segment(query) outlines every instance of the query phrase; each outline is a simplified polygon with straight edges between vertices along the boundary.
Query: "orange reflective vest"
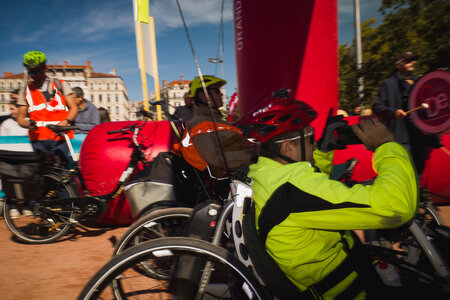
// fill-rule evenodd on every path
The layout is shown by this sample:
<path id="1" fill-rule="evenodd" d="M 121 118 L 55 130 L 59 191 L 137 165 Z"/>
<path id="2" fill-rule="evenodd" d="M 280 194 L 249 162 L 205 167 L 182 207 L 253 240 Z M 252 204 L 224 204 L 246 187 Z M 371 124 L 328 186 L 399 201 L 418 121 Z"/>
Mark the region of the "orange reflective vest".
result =
<path id="1" fill-rule="evenodd" d="M 208 164 L 207 162 L 202 159 L 194 145 L 192 139 L 197 135 L 206 133 L 210 133 L 214 132 L 214 123 L 210 121 L 205 121 L 198 124 L 191 129 L 187 127 L 183 135 L 181 142 L 181 152 L 184 159 L 190 164 L 196 168 L 200 170 L 205 170 Z M 227 124 L 221 123 L 216 123 L 217 131 L 232 131 L 240 133 L 242 131 L 238 128 Z"/>
<path id="2" fill-rule="evenodd" d="M 27 87 L 25 98 L 28 104 L 28 111 L 30 119 L 35 121 L 38 128 L 37 130 L 29 130 L 29 136 L 30 140 L 63 140 L 63 136 L 57 136 L 54 132 L 44 126 L 51 124 L 57 124 L 66 119 L 69 113 L 65 98 L 62 92 L 58 89 L 56 84 L 52 80 L 51 84 L 52 84 L 51 88 L 55 91 L 54 97 L 47 103 L 45 97 L 35 85 L 34 83 L 30 83 Z M 66 132 L 70 139 L 74 137 L 73 131 Z M 60 82 L 64 82 L 61 79 Z"/>

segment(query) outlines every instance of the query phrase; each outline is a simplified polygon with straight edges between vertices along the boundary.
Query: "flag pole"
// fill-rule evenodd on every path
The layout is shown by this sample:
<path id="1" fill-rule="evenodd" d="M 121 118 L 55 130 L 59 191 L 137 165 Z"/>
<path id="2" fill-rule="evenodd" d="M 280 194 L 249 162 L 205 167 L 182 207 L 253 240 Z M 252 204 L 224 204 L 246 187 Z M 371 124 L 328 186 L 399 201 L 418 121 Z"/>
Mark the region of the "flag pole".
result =
<path id="1" fill-rule="evenodd" d="M 149 24 L 150 38 L 152 49 L 152 58 L 151 56 L 153 69 L 153 74 L 155 89 L 155 101 L 159 101 L 160 99 L 160 94 L 159 77 L 157 61 L 156 42 L 154 26 L 154 18 L 151 16 L 149 16 Z M 157 105 L 156 107 L 157 119 L 158 120 L 162 120 L 161 105 Z"/>
<path id="2" fill-rule="evenodd" d="M 149 108 L 147 82 L 145 67 L 144 52 L 143 48 L 142 29 L 142 25 L 140 21 L 137 21 L 137 27 L 138 51 L 138 55 L 139 59 L 138 59 L 140 66 L 141 80 L 143 95 L 143 106 L 145 111 L 149 111 Z"/>

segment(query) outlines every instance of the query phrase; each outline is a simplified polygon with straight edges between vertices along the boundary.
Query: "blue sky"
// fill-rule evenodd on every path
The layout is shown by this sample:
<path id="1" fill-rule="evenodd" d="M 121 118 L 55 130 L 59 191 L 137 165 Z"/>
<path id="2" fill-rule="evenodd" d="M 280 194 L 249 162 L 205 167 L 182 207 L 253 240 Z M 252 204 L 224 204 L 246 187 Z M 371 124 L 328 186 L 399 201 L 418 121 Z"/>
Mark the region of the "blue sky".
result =
<path id="1" fill-rule="evenodd" d="M 0 74 L 7 72 L 19 73 L 23 71 L 22 62 L 23 54 L 30 50 L 39 50 L 45 53 L 50 64 L 66 61 L 72 65 L 83 65 L 90 60 L 95 72 L 109 73 L 112 68 L 117 69 L 117 74 L 123 78 L 128 89 L 128 98 L 133 100 L 142 98 L 140 73 L 138 68 L 134 30 L 132 0 L 3 0 L 0 15 Z M 150 13 L 155 17 L 156 39 L 160 82 L 165 79 L 169 82 L 178 79 L 183 75 L 185 79 L 192 79 L 197 73 L 185 32 L 178 12 L 175 0 L 150 0 Z M 208 58 L 217 56 L 218 52 L 219 28 L 221 0 L 179 0 L 183 11 L 203 74 L 214 74 L 220 76 L 220 69 L 217 65 L 207 62 Z M 229 84 L 226 88 L 228 97 L 234 92 L 236 86 L 232 12 L 232 0 L 225 0 L 224 21 L 224 75 Z M 338 0 L 339 42 L 351 41 L 353 37 L 353 0 Z M 361 14 L 362 21 L 372 17 L 381 18 L 377 10 L 382 0 L 360 0 Z M 149 89 L 153 89 L 153 79 L 148 77 Z"/>

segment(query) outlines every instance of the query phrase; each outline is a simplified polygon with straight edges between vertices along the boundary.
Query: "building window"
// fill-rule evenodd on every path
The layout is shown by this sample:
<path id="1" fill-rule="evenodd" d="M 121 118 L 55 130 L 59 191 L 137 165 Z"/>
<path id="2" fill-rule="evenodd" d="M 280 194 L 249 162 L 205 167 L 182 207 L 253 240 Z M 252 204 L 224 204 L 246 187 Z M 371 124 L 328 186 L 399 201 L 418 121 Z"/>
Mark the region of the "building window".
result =
<path id="1" fill-rule="evenodd" d="M 116 103 L 120 102 L 119 101 L 119 97 L 120 96 L 116 95 L 115 96 Z"/>
<path id="2" fill-rule="evenodd" d="M 93 89 L 93 85 L 94 84 L 90 83 L 90 89 Z"/>
<path id="3" fill-rule="evenodd" d="M 13 84 L 14 83 L 10 82 L 9 87 L 12 88 L 13 88 Z"/>
<path id="4" fill-rule="evenodd" d="M 4 94 L 1 94 L 0 100 L 2 100 L 3 102 L 4 98 Z"/>
<path id="5" fill-rule="evenodd" d="M 102 95 L 100 93 L 99 95 L 99 103 L 101 103 L 102 99 Z"/>
<path id="6" fill-rule="evenodd" d="M 120 107 L 116 106 L 116 113 L 118 116 L 119 112 L 119 108 Z"/>
<path id="7" fill-rule="evenodd" d="M 90 95 L 91 102 L 95 101 L 94 100 L 94 96 L 92 95 Z"/>
<path id="8" fill-rule="evenodd" d="M 116 82 L 115 87 L 116 91 L 118 88 L 118 84 Z"/>
<path id="9" fill-rule="evenodd" d="M 109 90 L 109 87 L 110 89 L 109 83 L 107 83 L 107 90 Z"/>
<path id="10" fill-rule="evenodd" d="M 110 100 L 110 95 L 108 93 L 107 97 L 107 101 L 109 104 Z"/>

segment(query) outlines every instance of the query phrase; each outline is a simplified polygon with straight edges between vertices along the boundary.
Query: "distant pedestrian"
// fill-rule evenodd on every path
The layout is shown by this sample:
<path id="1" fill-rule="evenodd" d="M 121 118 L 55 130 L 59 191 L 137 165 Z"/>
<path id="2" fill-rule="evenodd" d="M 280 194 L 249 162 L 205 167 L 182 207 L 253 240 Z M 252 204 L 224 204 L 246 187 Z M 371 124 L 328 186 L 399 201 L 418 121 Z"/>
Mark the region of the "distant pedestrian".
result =
<path id="1" fill-rule="evenodd" d="M 0 136 L 28 136 L 28 130 L 22 127 L 18 124 L 16 120 L 18 111 L 17 100 L 18 99 L 20 90 L 16 88 L 11 94 L 11 100 L 9 105 L 11 114 L 10 118 L 6 119 L 0 126 Z M 32 216 L 33 214 L 30 209 L 23 209 L 21 213 L 13 203 L 9 211 L 10 217 L 12 219 L 16 219 L 22 214 L 26 216 Z M 1 191 L 2 186 L 1 179 L 0 182 L 0 194 L 4 194 L 2 190 Z M 4 197 L 0 195 L 0 198 Z M 18 146 L 16 144 L 15 148 Z"/>
<path id="2" fill-rule="evenodd" d="M 414 75 L 415 68 L 419 55 L 408 51 L 400 54 L 395 60 L 394 65 L 396 71 L 394 75 L 384 81 L 379 89 L 378 94 L 372 107 L 373 113 L 382 118 L 384 122 L 393 133 L 396 141 L 404 146 L 410 151 L 419 175 L 423 173 L 425 162 L 428 159 L 431 148 L 440 148 L 440 139 L 438 135 L 425 135 L 415 126 L 406 111 L 408 111 L 408 98 L 413 86 L 418 79 L 418 76 Z"/>
<path id="3" fill-rule="evenodd" d="M 78 114 L 75 120 L 74 125 L 78 127 L 75 131 L 76 134 L 86 134 L 94 127 L 100 123 L 100 115 L 98 110 L 91 102 L 84 98 L 84 93 L 81 87 L 73 87 L 74 95 L 74 99 L 76 104 L 78 108 Z"/>
<path id="4" fill-rule="evenodd" d="M 16 120 L 18 111 L 17 101 L 19 93 L 19 89 L 15 89 L 11 94 L 11 100 L 9 106 L 11 114 L 9 118 L 4 121 L 0 126 L 0 136 L 27 136 L 28 134 L 28 130 L 22 127 L 18 124 Z"/>
<path id="5" fill-rule="evenodd" d="M 98 110 L 100 117 L 100 123 L 110 122 L 111 121 L 110 119 L 109 112 L 106 108 L 102 107 L 101 106 Z"/>

